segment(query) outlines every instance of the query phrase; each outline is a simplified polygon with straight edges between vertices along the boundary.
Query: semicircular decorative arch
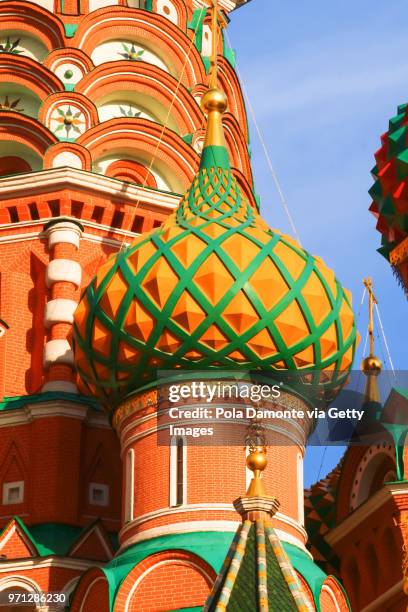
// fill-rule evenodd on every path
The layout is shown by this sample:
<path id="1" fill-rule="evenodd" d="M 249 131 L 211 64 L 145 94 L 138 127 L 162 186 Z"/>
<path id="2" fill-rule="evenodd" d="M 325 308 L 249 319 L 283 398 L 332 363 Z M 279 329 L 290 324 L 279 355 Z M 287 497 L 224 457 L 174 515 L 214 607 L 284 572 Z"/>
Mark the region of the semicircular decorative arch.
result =
<path id="1" fill-rule="evenodd" d="M 153 122 L 142 119 L 113 119 L 96 126 L 81 136 L 77 142 L 88 149 L 91 154 L 95 172 L 103 172 L 106 166 L 124 156 L 128 159 L 133 159 L 150 168 L 152 157 L 154 157 L 154 162 L 151 169 L 153 173 L 158 172 L 167 183 L 170 190 L 177 193 L 183 193 L 190 183 L 199 164 L 199 158 L 195 151 L 176 134 L 169 129 L 165 129 Z"/>
<path id="2" fill-rule="evenodd" d="M 150 595 L 150 589 L 169 576 L 175 577 L 179 572 L 183 579 L 188 581 L 194 595 L 191 596 L 192 608 L 197 605 L 202 606 L 205 602 L 216 579 L 216 574 L 213 568 L 199 556 L 189 551 L 175 549 L 155 553 L 148 556 L 135 566 L 124 579 L 115 599 L 115 611 L 120 612 L 135 612 L 141 607 L 141 602 Z M 169 606 L 177 607 L 185 599 L 182 591 L 177 584 L 177 578 L 172 581 L 173 587 L 167 589 L 167 595 L 168 601 L 163 601 L 163 609 L 169 609 Z"/>
<path id="3" fill-rule="evenodd" d="M 97 110 L 92 101 L 82 94 L 75 92 L 58 92 L 51 95 L 46 99 L 39 112 L 39 118 L 54 135 L 60 138 L 72 137 L 74 139 L 95 125 L 99 122 L 98 114 Z M 66 117 L 69 112 L 71 120 L 66 123 Z"/>
<path id="4" fill-rule="evenodd" d="M 37 121 L 27 116 L 12 112 L 0 112 L 0 156 L 2 156 L 2 148 L 4 156 L 16 155 L 30 164 L 32 170 L 38 170 L 42 169 L 43 158 L 49 146 L 55 143 L 56 139 L 47 128 Z"/>
<path id="5" fill-rule="evenodd" d="M 154 51 L 169 68 L 171 73 L 185 85 L 191 87 L 198 82 L 204 82 L 206 78 L 205 68 L 200 55 L 195 46 L 188 36 L 182 34 L 180 29 L 168 20 L 143 10 L 131 9 L 124 7 L 110 7 L 95 11 L 82 19 L 72 43 L 90 56 L 97 45 L 107 40 L 111 40 L 114 32 L 114 40 L 132 40 L 137 41 L 147 49 L 154 49 Z"/>
<path id="6" fill-rule="evenodd" d="M 228 99 L 229 112 L 233 114 L 238 121 L 240 128 L 245 140 L 248 141 L 248 131 L 247 118 L 244 104 L 243 95 L 237 75 L 226 58 L 219 56 L 219 84 L 226 94 Z"/>
<path id="7" fill-rule="evenodd" d="M 126 103 L 126 93 L 128 93 L 132 102 L 131 107 L 135 106 L 135 112 L 144 108 L 157 118 L 159 122 L 164 124 L 168 117 L 172 120 L 167 126 L 183 135 L 192 132 L 203 124 L 203 114 L 199 107 L 185 87 L 181 84 L 177 89 L 177 82 L 172 76 L 149 64 L 121 61 L 119 62 L 110 62 L 99 66 L 81 80 L 76 89 L 94 102 L 99 109 L 105 105 L 111 104 L 110 113 L 114 112 L 114 102 L 120 109 L 122 99 Z M 124 108 L 122 115 L 128 110 Z M 102 121 L 104 116 L 99 116 Z M 177 90 L 177 95 L 173 92 Z"/>
<path id="8" fill-rule="evenodd" d="M 253 182 L 252 172 L 248 149 L 237 120 L 235 116 L 230 113 L 226 113 L 223 118 L 224 130 L 227 145 L 232 157 L 232 165 L 241 171 L 249 182 Z"/>
<path id="9" fill-rule="evenodd" d="M 53 93 L 64 89 L 63 85 L 59 79 L 45 67 L 30 58 L 21 56 L 15 56 L 11 54 L 0 54 L 0 83 L 9 83 L 13 86 L 17 86 L 23 87 L 32 92 L 39 100 L 44 101 L 47 96 Z"/>
<path id="10" fill-rule="evenodd" d="M 184 0 L 153 0 L 152 9 L 155 12 L 162 15 L 166 18 L 174 23 L 181 29 L 186 32 L 187 24 L 187 9 L 186 4 Z"/>
<path id="11" fill-rule="evenodd" d="M 0 32 L 10 30 L 28 34 L 41 42 L 44 47 L 50 52 L 52 49 L 59 48 L 64 46 L 65 36 L 64 26 L 61 20 L 51 12 L 35 3 L 20 0 L 19 2 L 5 1 L 2 2 L 2 10 L 0 14 Z"/>
<path id="12" fill-rule="evenodd" d="M 56 49 L 47 56 L 44 65 L 60 79 L 68 88 L 72 88 L 88 73 L 95 67 L 92 60 L 84 53 L 80 50 L 72 47 L 65 47 L 60 49 Z"/>

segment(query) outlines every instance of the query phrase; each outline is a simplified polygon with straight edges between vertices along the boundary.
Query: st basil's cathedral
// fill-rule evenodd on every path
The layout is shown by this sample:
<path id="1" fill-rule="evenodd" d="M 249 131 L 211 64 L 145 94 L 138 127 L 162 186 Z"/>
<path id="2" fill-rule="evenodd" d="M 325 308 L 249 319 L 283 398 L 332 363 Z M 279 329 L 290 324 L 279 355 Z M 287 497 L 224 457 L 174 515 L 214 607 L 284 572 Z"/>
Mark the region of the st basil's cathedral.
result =
<path id="1" fill-rule="evenodd" d="M 408 456 L 405 443 L 408 390 L 397 387 L 381 402 L 376 381 L 383 365 L 375 355 L 370 317 L 370 350 L 361 366 L 366 377 L 363 405 L 373 416 L 377 437 L 369 445 L 350 444 L 336 469 L 305 491 L 302 462 L 314 419 L 257 425 L 238 419 L 227 429 L 220 423 L 218 444 L 204 446 L 176 436 L 161 444 L 167 408 L 162 395 L 182 371 L 189 383 L 206 373 L 260 371 L 278 379 L 284 373 L 319 373 L 316 397 L 328 404 L 348 382 L 358 338 L 351 294 L 319 257 L 308 254 L 294 238 L 269 227 L 261 217 L 251 169 L 247 115 L 232 51 L 226 42 L 225 27 L 246 0 L 63 0 L 1 0 L 0 9 L 0 608 L 11 612 L 69 610 L 73 612 L 312 611 L 405 612 L 408 592 Z M 403 290 L 408 291 L 407 104 L 393 118 L 376 155 L 371 209 L 382 237 L 380 253 L 387 258 Z M 285 389 L 286 401 L 307 412 L 310 398 Z M 366 281 L 371 314 L 376 299 L 371 282 Z M 244 10 L 258 10 L 255 1 Z"/>

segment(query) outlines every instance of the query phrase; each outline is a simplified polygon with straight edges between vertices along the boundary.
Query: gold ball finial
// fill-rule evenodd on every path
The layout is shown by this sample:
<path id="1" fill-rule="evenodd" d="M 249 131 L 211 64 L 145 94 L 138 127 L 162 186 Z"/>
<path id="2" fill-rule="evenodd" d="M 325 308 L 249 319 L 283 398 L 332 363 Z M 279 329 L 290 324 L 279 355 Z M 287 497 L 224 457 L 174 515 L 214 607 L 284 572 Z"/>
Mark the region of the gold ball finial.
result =
<path id="1" fill-rule="evenodd" d="M 266 447 L 259 446 L 250 451 L 246 459 L 247 466 L 251 471 L 256 472 L 262 472 L 267 466 L 268 461 L 267 460 Z"/>
<path id="2" fill-rule="evenodd" d="M 217 88 L 211 88 L 205 92 L 201 100 L 201 107 L 204 111 L 208 113 L 212 111 L 217 111 L 223 114 L 226 110 L 228 105 L 227 98 L 225 94 L 221 89 Z"/>
<path id="3" fill-rule="evenodd" d="M 363 372 L 366 376 L 373 375 L 377 376 L 381 373 L 382 369 L 382 363 L 380 359 L 374 355 L 370 355 L 363 359 L 361 364 L 361 368 Z"/>

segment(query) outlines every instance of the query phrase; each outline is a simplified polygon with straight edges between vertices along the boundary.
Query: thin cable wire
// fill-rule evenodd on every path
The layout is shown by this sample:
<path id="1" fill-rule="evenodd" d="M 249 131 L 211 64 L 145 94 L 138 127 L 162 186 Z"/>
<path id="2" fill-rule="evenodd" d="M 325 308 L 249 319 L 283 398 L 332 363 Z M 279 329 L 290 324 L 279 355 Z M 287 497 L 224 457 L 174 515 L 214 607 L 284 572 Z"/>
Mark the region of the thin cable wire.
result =
<path id="1" fill-rule="evenodd" d="M 381 318 L 379 309 L 378 304 L 375 304 L 375 309 L 383 338 L 384 343 L 385 345 L 389 363 L 394 377 L 395 379 L 396 375 L 388 344 Z"/>
<path id="2" fill-rule="evenodd" d="M 140 194 L 134 204 L 130 220 L 130 229 L 131 227 L 138 207 L 140 203 L 142 194 L 141 191 L 146 187 L 147 179 L 150 174 L 165 133 L 167 128 L 171 113 L 181 85 L 181 81 L 184 75 L 196 37 L 196 30 L 195 30 L 191 39 L 190 43 L 182 69 L 178 79 L 176 87 L 164 122 L 162 128 L 159 139 L 157 143 L 148 168 L 147 173 L 146 173 L 142 184 L 140 187 Z M 207 9 L 206 7 L 202 7 L 200 14 L 199 20 L 200 22 Z M 124 236 L 119 249 L 121 252 L 127 236 Z"/>
<path id="3" fill-rule="evenodd" d="M 237 63 L 236 66 L 236 70 L 250 113 L 256 131 L 259 139 L 270 171 L 277 191 L 283 208 L 293 232 L 298 242 L 301 243 L 300 237 L 292 216 L 282 187 L 264 139 L 255 116 L 254 109 L 241 73 Z M 225 33 L 229 46 L 232 47 L 231 42 L 227 30 Z"/>
<path id="4" fill-rule="evenodd" d="M 320 479 L 321 473 L 325 458 L 328 446 L 326 445 L 323 452 L 321 461 L 318 474 L 317 481 L 317 483 Z"/>

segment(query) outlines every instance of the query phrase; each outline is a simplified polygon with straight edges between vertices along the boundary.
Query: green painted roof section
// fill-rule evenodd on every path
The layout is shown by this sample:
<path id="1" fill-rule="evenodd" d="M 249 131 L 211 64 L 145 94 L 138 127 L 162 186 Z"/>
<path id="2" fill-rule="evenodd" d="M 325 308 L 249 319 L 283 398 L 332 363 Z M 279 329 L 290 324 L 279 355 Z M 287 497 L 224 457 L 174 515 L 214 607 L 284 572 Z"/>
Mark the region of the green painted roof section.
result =
<path id="1" fill-rule="evenodd" d="M 220 571 L 235 534 L 231 532 L 201 532 L 196 532 L 163 536 L 135 544 L 109 562 L 102 570 L 105 574 L 109 584 L 110 610 L 113 610 L 114 601 L 120 586 L 128 574 L 137 564 L 150 555 L 167 550 L 182 550 L 192 552 L 208 563 L 218 575 Z M 293 566 L 304 578 L 312 591 L 317 607 L 319 600 L 321 587 L 327 575 L 315 564 L 308 553 L 291 544 L 283 542 L 281 543 Z M 186 608 L 183 612 L 196 611 L 202 608 Z M 171 612 L 182 612 L 179 610 Z"/>
<path id="2" fill-rule="evenodd" d="M 69 37 L 73 37 L 75 34 L 78 28 L 78 24 L 64 24 L 65 32 L 66 36 Z"/>
<path id="3" fill-rule="evenodd" d="M 83 530 L 81 527 L 54 523 L 47 523 L 36 525 L 29 527 L 29 531 L 35 543 L 40 556 L 57 555 L 63 556 L 67 554 L 72 545 L 76 541 Z"/>
<path id="4" fill-rule="evenodd" d="M 119 587 L 121 583 L 134 566 L 148 556 L 161 551 L 180 549 L 194 553 L 203 559 L 218 573 L 223 563 L 227 551 L 231 543 L 234 533 L 208 532 L 195 532 L 191 533 L 164 536 L 136 544 L 114 559 L 108 564 L 103 569 L 108 581 L 110 589 L 110 601 L 111 611 Z"/>
<path id="5" fill-rule="evenodd" d="M 27 527 L 23 520 L 15 515 L 14 519 L 18 524 L 21 529 L 36 549 L 40 557 L 44 557 L 52 555 L 67 556 L 71 548 L 80 538 L 86 532 L 94 525 L 94 523 L 86 527 L 55 523 L 44 523 Z M 108 533 L 113 549 L 117 551 L 118 545 L 118 538 L 116 533 Z M 1 531 L 1 534 L 7 526 Z"/>
<path id="6" fill-rule="evenodd" d="M 247 543 L 245 553 L 238 572 L 237 578 L 235 583 L 227 606 L 228 612 L 240 612 L 243 608 L 249 610 L 256 610 L 260 608 L 260 603 L 258 587 L 258 569 L 259 561 L 257 553 L 256 529 L 254 523 L 249 530 Z M 277 558 L 273 551 L 268 538 L 265 539 L 266 553 L 266 566 L 268 601 L 270 608 L 280 612 L 292 612 L 297 608 L 288 586 L 282 572 Z"/>
<path id="7" fill-rule="evenodd" d="M 200 165 L 200 171 L 205 170 L 209 171 L 215 168 L 219 168 L 226 171 L 230 170 L 230 163 L 228 153 L 224 146 L 211 145 L 205 147 L 202 153 Z M 200 190 L 202 192 L 202 196 L 207 202 L 208 196 L 207 194 L 208 190 L 208 186 L 199 182 Z M 214 191 L 215 187 L 211 185 Z M 230 189 L 231 185 L 229 185 Z"/>
<path id="8" fill-rule="evenodd" d="M 24 407 L 28 404 L 59 400 L 70 401 L 77 403 L 82 403 L 88 405 L 97 410 L 101 410 L 101 407 L 95 398 L 77 394 L 62 392 L 45 392 L 36 394 L 19 396 L 5 397 L 0 403 L 0 411 L 4 411 L 18 409 Z"/>

